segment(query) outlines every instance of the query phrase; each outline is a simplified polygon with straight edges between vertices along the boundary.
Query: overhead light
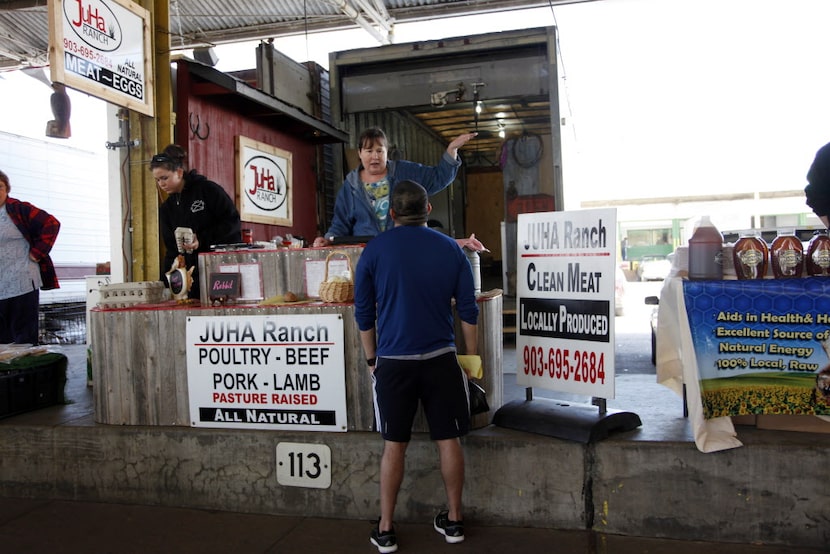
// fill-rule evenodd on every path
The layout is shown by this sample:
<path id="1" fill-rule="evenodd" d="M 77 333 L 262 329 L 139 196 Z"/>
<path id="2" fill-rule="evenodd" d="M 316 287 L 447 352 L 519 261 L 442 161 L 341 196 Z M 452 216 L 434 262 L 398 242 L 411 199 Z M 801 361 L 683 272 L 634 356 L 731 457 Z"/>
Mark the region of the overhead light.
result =
<path id="1" fill-rule="evenodd" d="M 479 116 L 483 110 L 483 103 L 480 99 L 480 95 L 479 88 L 484 86 L 484 83 L 473 83 L 473 94 L 474 112 L 475 128 L 475 132 L 478 133 L 479 129 Z"/>
<path id="2" fill-rule="evenodd" d="M 439 107 L 445 106 L 449 102 L 460 102 L 463 98 L 465 94 L 465 88 L 463 82 L 459 82 L 456 88 L 447 90 L 432 92 L 430 95 L 430 101 L 432 106 Z"/>
<path id="3" fill-rule="evenodd" d="M 439 107 L 447 105 L 447 93 L 443 92 L 434 92 L 436 93 L 431 93 L 430 98 L 430 102 L 432 106 Z"/>
<path id="4" fill-rule="evenodd" d="M 505 129 L 505 125 L 503 121 L 499 121 L 498 124 L 498 136 L 501 138 L 505 138 L 506 134 Z"/>

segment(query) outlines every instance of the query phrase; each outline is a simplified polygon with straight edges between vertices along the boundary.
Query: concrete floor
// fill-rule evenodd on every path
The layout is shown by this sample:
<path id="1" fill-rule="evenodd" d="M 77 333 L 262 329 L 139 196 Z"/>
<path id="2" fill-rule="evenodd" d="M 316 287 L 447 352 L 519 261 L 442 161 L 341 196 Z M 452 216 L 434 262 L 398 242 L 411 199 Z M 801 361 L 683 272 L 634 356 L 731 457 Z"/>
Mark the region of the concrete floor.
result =
<path id="1" fill-rule="evenodd" d="M 625 318 L 617 318 L 616 373 L 616 397 L 608 401 L 608 409 L 636 413 L 643 425 L 590 448 L 599 468 L 606 468 L 609 459 L 629 471 L 624 477 L 613 472 L 594 482 L 595 492 L 620 503 L 621 482 L 642 492 L 626 500 L 629 512 L 616 513 L 616 527 L 595 523 L 591 530 L 561 530 L 538 525 L 514 525 L 508 517 L 502 526 L 497 517 L 482 520 L 483 512 L 468 518 L 466 542 L 448 546 L 426 521 L 403 518 L 396 523 L 401 552 L 503 552 L 519 549 L 527 552 L 610 553 L 736 554 L 809 553 L 830 551 L 812 539 L 809 549 L 750 539 L 759 533 L 748 531 L 743 542 L 733 534 L 728 540 L 700 514 L 720 508 L 707 505 L 706 491 L 697 480 L 714 476 L 725 479 L 728 468 L 737 465 L 759 474 L 771 454 L 804 450 L 808 461 L 824 455 L 830 446 L 829 435 L 755 430 L 754 426 L 737 428 L 746 447 L 722 454 L 703 454 L 696 451 L 689 422 L 683 415 L 682 398 L 656 382 L 655 373 L 643 354 L 649 348 L 646 309 L 633 300 Z M 124 498 L 101 491 L 92 495 L 104 501 L 74 501 L 66 498 L 86 500 L 90 491 L 79 493 L 42 486 L 27 490 L 18 483 L 0 488 L 0 552 L 111 552 L 116 553 L 215 552 L 269 553 L 278 552 L 375 552 L 368 540 L 371 522 L 344 513 L 345 518 L 239 513 L 245 509 L 198 509 L 171 507 L 171 500 Z M 86 380 L 86 346 L 76 345 L 59 347 L 70 359 L 65 403 L 0 420 L 0 433 L 9 438 L 27 434 L 35 427 L 105 428 L 108 433 L 120 428 L 95 424 L 92 391 Z M 546 451 L 551 442 L 545 437 L 523 439 L 524 434 L 491 426 L 471 439 L 471 472 L 480 467 L 473 461 L 481 449 L 490 453 L 490 442 L 505 440 L 519 452 Z M 631 536 L 646 511 L 666 513 L 665 524 L 656 523 L 662 537 L 673 536 L 671 526 L 689 510 L 695 520 L 686 524 L 699 532 L 685 532 L 684 540 Z M 506 339 L 504 351 L 504 403 L 525 399 L 526 389 L 516 384 L 516 344 Z M 23 446 L 0 446 L 0 481 L 18 481 L 19 464 L 4 459 L 2 452 L 18 458 Z M 776 510 L 746 496 L 747 519 L 776 519 Z M 585 404 L 589 399 L 534 388 L 533 397 Z M 827 507 L 809 516 L 821 528 L 830 523 Z M 677 483 L 677 467 L 691 468 L 691 484 Z M 704 505 L 692 513 L 686 498 L 702 492 Z M 787 527 L 787 507 L 781 506 L 780 526 Z M 802 474 L 795 495 L 809 486 Z M 659 506 L 638 512 L 640 501 Z M 653 468 L 643 466 L 645 460 L 653 460 Z M 765 482 L 759 490 L 774 488 Z M 738 482 L 725 485 L 737 489 Z"/>
<path id="2" fill-rule="evenodd" d="M 36 497 L 32 498 L 0 497 L 0 552 L 103 552 L 123 553 L 166 552 L 242 552 L 261 553 L 284 552 L 374 552 L 368 540 L 371 522 L 352 519 L 318 518 L 237 513 L 232 511 L 208 510 L 100 502 L 80 502 Z M 731 554 L 813 553 L 827 550 L 755 544 L 742 544 L 625 536 L 611 533 L 478 524 L 468 519 L 467 541 L 458 545 L 447 545 L 432 529 L 429 523 L 402 522 L 397 524 L 400 550 L 414 552 L 456 552 L 501 553 L 519 548 L 526 552 L 621 553 L 684 553 Z M 682 403 L 674 393 L 655 383 L 654 374 L 623 374 L 617 376 L 617 398 L 609 402 L 609 408 L 636 412 L 642 420 L 642 427 L 625 434 L 625 441 L 689 443 L 688 449 L 694 448 L 688 421 L 682 414 Z M 86 381 L 85 345 L 60 347 L 70 360 L 69 375 L 66 390 L 68 404 L 50 407 L 1 420 L 0 427 L 48 426 L 95 426 L 91 390 Z M 515 352 L 508 340 L 505 349 L 505 402 L 525 397 L 525 389 L 515 384 Z M 534 396 L 561 398 L 561 394 L 534 389 Z"/>
<path id="3" fill-rule="evenodd" d="M 5 554 L 105 554 L 261 554 L 322 553 L 354 554 L 377 552 L 368 539 L 372 522 L 340 519 L 276 516 L 136 505 L 0 498 L 0 550 Z M 400 552 L 500 554 L 508 552 L 582 554 L 816 554 L 824 550 L 768 546 L 753 544 L 735 544 L 629 537 L 580 531 L 563 531 L 551 529 L 467 525 L 465 542 L 449 545 L 432 528 L 431 524 L 398 524 L 396 528 Z"/>

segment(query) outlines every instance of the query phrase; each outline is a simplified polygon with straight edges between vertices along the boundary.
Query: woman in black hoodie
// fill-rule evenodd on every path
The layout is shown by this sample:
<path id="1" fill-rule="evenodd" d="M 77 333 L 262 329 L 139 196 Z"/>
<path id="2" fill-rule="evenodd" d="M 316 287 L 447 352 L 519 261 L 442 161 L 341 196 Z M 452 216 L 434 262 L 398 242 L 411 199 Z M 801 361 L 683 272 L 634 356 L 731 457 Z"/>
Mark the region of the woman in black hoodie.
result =
<path id="1" fill-rule="evenodd" d="M 199 298 L 198 253 L 210 251 L 211 245 L 241 243 L 241 225 L 239 213 L 233 201 L 221 186 L 193 170 L 187 170 L 185 165 L 186 153 L 179 145 L 171 144 L 151 159 L 150 169 L 157 184 L 168 196 L 160 207 L 159 214 L 160 229 L 166 251 L 162 265 L 160 279 L 166 283 L 165 273 L 169 271 L 178 254 L 184 255 L 186 268 L 194 267 L 192 287 L 189 294 L 190 298 Z M 177 246 L 175 231 L 179 227 L 192 229 L 193 233 L 191 242 Z"/>

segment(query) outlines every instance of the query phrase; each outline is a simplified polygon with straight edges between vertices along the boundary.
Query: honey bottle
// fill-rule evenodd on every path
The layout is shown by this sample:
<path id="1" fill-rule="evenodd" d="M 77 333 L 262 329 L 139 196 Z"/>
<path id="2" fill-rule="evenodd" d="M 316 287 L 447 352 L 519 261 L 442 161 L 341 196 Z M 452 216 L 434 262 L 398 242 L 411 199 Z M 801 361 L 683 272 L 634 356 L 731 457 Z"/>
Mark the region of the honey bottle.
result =
<path id="1" fill-rule="evenodd" d="M 827 229 L 817 230 L 809 242 L 806 260 L 806 269 L 809 276 L 830 276 L 830 236 Z"/>
<path id="2" fill-rule="evenodd" d="M 747 232 L 741 234 L 740 238 L 736 242 L 733 249 L 733 258 L 736 275 L 739 280 L 763 279 L 767 269 L 769 249 L 765 241 L 761 238 L 757 232 Z"/>
<path id="3" fill-rule="evenodd" d="M 770 254 L 773 272 L 775 278 L 786 278 L 801 277 L 803 272 L 803 245 L 793 229 L 781 229 L 773 241 L 770 248 Z"/>
<path id="4" fill-rule="evenodd" d="M 688 276 L 690 280 L 723 279 L 723 236 L 713 224 L 708 216 L 703 216 L 696 226 L 692 236 L 688 242 L 689 269 Z"/>

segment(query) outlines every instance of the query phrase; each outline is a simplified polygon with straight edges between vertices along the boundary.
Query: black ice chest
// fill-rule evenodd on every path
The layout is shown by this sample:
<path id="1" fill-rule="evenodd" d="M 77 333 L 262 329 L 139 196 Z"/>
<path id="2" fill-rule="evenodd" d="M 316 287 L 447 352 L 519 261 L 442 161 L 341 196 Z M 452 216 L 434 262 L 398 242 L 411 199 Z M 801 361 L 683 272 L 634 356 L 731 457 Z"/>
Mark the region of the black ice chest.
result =
<path id="1" fill-rule="evenodd" d="M 65 355 L 58 353 L 46 353 L 41 355 L 20 357 L 8 363 L 0 363 L 0 418 L 11 416 L 64 402 L 64 391 L 68 361 Z"/>

